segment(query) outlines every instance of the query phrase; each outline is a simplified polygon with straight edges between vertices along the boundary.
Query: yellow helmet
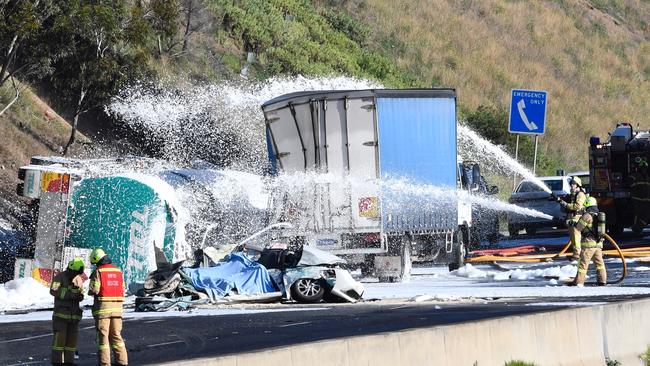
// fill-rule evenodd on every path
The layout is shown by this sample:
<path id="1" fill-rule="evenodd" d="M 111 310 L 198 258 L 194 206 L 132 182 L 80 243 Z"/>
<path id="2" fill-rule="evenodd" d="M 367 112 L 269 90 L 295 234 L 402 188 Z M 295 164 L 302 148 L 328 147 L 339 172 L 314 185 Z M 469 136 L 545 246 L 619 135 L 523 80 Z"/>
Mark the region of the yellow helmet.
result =
<path id="1" fill-rule="evenodd" d="M 577 176 L 575 176 L 571 178 L 570 184 L 574 184 L 574 183 L 581 187 L 582 187 L 582 183 L 580 178 Z"/>
<path id="2" fill-rule="evenodd" d="M 597 206 L 597 201 L 595 197 L 590 196 L 586 198 L 585 204 L 585 208 L 588 207 Z"/>
<path id="3" fill-rule="evenodd" d="M 94 265 L 98 263 L 106 254 L 104 250 L 103 249 L 98 247 L 99 248 L 94 248 L 90 254 L 90 263 Z"/>
<path id="4" fill-rule="evenodd" d="M 75 271 L 83 271 L 84 267 L 84 262 L 82 258 L 80 257 L 74 257 L 68 264 L 68 269 Z"/>

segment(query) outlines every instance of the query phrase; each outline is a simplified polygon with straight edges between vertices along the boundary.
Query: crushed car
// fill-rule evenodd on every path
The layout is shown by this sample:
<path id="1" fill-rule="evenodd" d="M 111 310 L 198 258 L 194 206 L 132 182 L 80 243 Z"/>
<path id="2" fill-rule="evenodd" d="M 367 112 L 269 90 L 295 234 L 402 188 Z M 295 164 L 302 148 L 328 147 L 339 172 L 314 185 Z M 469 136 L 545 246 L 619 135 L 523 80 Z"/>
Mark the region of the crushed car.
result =
<path id="1" fill-rule="evenodd" d="M 161 263 L 158 270 L 151 272 L 147 278 L 136 302 L 136 309 L 143 311 L 160 311 L 172 308 L 185 309 L 193 304 L 232 302 L 250 302 L 295 301 L 300 303 L 335 302 L 356 302 L 361 300 L 364 290 L 363 284 L 353 278 L 349 271 L 341 267 L 346 261 L 330 253 L 311 247 L 300 244 L 284 243 L 265 234 L 279 225 L 275 224 L 234 245 L 217 248 L 209 246 L 202 249 L 202 257 L 197 268 L 183 267 L 181 262 L 173 264 Z M 169 301 L 180 298 L 184 301 Z"/>

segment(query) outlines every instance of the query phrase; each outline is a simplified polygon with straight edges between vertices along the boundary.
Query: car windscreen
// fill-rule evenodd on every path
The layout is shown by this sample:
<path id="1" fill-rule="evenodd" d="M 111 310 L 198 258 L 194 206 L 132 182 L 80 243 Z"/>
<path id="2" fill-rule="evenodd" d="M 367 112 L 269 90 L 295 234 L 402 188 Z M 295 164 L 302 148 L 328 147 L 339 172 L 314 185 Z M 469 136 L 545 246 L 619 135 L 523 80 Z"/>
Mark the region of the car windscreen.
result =
<path id="1" fill-rule="evenodd" d="M 540 192 L 545 191 L 535 183 L 528 181 L 523 181 L 517 189 L 517 193 Z M 555 180 L 544 180 L 543 182 L 553 191 L 558 191 L 563 189 L 563 183 L 561 179 Z"/>

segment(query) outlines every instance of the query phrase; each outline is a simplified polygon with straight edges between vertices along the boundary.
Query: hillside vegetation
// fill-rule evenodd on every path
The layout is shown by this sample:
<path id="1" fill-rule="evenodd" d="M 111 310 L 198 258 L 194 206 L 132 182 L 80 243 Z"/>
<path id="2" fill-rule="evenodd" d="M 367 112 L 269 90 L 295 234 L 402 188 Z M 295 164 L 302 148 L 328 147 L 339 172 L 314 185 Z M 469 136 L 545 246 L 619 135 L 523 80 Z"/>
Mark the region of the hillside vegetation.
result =
<path id="1" fill-rule="evenodd" d="M 11 0 L 1 3 L 0 34 L 0 60 L 3 70 L 2 108 L 12 101 L 11 77 L 46 94 L 53 107 L 73 126 L 120 123 L 102 115 L 104 106 L 123 89 L 138 81 L 154 81 L 171 76 L 200 83 L 216 83 L 243 78 L 262 80 L 275 75 L 348 75 L 376 80 L 388 87 L 452 87 L 458 90 L 461 118 L 489 139 L 514 151 L 514 136 L 507 132 L 509 94 L 512 88 L 548 90 L 547 134 L 540 139 L 539 174 L 549 174 L 560 168 L 570 170 L 587 168 L 586 147 L 589 135 L 605 136 L 619 120 L 650 128 L 650 81 L 650 0 L 542 0 L 538 1 L 502 0 L 432 0 L 415 2 L 406 0 L 135 0 L 105 1 Z M 69 127 L 54 124 L 42 112 L 50 107 L 34 102 L 26 88 L 18 101 L 0 116 L 0 132 L 3 138 L 0 190 L 11 191 L 16 167 L 27 162 L 30 155 L 62 152 L 70 142 L 75 153 Z M 521 140 L 520 156 L 531 166 L 533 146 L 530 137 Z"/>
<path id="2" fill-rule="evenodd" d="M 482 106 L 503 110 L 502 117 L 507 115 L 510 92 L 513 88 L 548 90 L 547 133 L 540 141 L 541 151 L 561 162 L 568 170 L 587 167 L 586 151 L 589 135 L 605 137 L 618 121 L 626 121 L 646 128 L 650 127 L 650 4 L 648 0 L 635 1 L 602 0 L 596 1 L 575 0 L 509 1 L 435 0 L 415 2 L 404 0 L 377 0 L 373 1 L 342 1 L 347 9 L 372 28 L 374 46 L 395 61 L 399 68 L 413 75 L 428 86 L 445 86 L 457 88 L 466 114 Z M 501 121 L 499 128 L 506 130 L 505 121 Z M 547 165 L 547 173 L 553 172 L 555 168 Z"/>

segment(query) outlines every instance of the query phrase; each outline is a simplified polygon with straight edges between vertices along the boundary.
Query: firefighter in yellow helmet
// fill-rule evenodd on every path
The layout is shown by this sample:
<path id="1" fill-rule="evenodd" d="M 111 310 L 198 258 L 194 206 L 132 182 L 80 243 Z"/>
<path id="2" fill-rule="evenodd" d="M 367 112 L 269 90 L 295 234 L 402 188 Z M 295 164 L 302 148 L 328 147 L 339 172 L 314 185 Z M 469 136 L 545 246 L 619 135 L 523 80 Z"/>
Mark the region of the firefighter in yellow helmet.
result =
<path id="1" fill-rule="evenodd" d="M 573 284 L 580 286 L 584 285 L 589 264 L 593 259 L 597 272 L 597 283 L 602 286 L 606 285 L 607 279 L 607 275 L 602 253 L 603 244 L 602 233 L 599 232 L 598 225 L 598 215 L 599 211 L 595 197 L 587 197 L 585 204 L 585 213 L 579 217 L 575 224 L 575 228 L 581 232 L 582 244 L 582 248 L 576 276 Z"/>
<path id="2" fill-rule="evenodd" d="M 587 198 L 582 186 L 581 178 L 575 176 L 571 178 L 570 184 L 571 188 L 569 199 L 569 203 L 559 198 L 556 198 L 557 200 L 567 213 L 567 224 L 570 241 L 572 245 L 572 254 L 571 259 L 576 261 L 580 258 L 581 246 L 581 242 L 580 231 L 576 229 L 575 224 L 584 212 L 584 205 Z"/>
<path id="3" fill-rule="evenodd" d="M 84 263 L 81 257 L 76 257 L 68 263 L 67 269 L 59 273 L 53 278 L 50 288 L 50 293 L 54 298 L 54 305 L 52 321 L 53 331 L 53 338 L 51 362 L 54 365 L 72 365 L 74 362 L 74 356 L 77 344 L 78 326 L 82 316 L 82 310 L 79 305 L 84 297 L 82 290 L 85 277 L 84 273 Z"/>
<path id="4" fill-rule="evenodd" d="M 94 295 L 94 301 L 92 309 L 97 335 L 96 342 L 98 349 L 98 365 L 111 365 L 111 349 L 114 356 L 114 364 L 121 365 L 128 365 L 128 359 L 127 350 L 121 334 L 124 294 L 124 284 L 123 275 L 120 269 L 112 263 L 109 257 L 102 248 L 94 248 L 90 255 L 90 263 L 96 266 L 90 277 L 89 295 Z"/>

